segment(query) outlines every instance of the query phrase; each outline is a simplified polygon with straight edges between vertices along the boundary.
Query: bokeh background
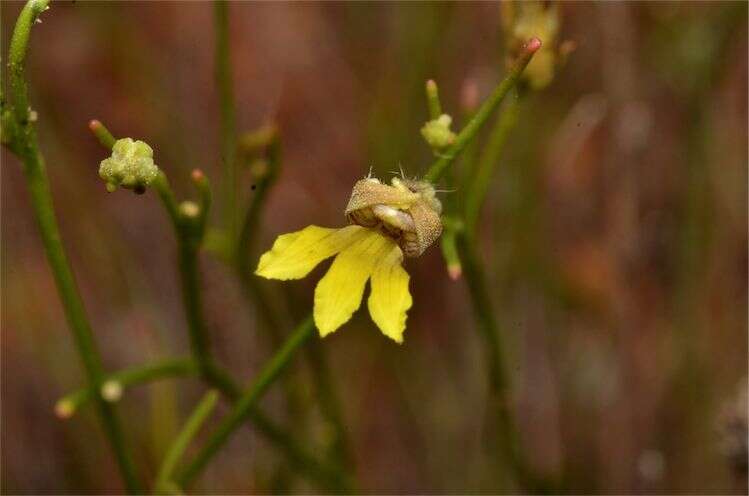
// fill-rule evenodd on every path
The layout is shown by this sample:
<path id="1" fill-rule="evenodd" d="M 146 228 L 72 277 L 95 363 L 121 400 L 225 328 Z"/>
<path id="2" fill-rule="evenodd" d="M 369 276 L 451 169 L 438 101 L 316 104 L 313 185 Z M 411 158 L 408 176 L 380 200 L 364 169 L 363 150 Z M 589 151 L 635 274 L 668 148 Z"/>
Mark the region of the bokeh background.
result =
<path id="1" fill-rule="evenodd" d="M 513 405 L 523 444 L 535 469 L 564 481 L 565 492 L 744 493 L 746 457 L 746 416 L 747 328 L 747 3 L 563 2 L 561 36 L 578 45 L 549 87 L 527 96 L 495 174 L 481 221 L 481 252 L 506 353 Z M 32 34 L 28 74 L 62 234 L 109 371 L 189 350 L 175 263 L 175 241 L 166 214 L 154 194 L 106 193 L 96 168 L 106 154 L 87 130 L 88 119 L 99 118 L 117 135 L 145 139 L 181 197 L 192 195 L 188 171 L 199 166 L 218 184 L 221 172 L 212 5 L 201 2 L 55 2 Z M 460 127 L 467 92 L 486 96 L 505 70 L 498 3 L 392 3 L 230 3 L 230 35 L 239 131 L 249 131 L 269 121 L 278 122 L 283 142 L 283 171 L 270 196 L 255 251 L 266 249 L 277 235 L 309 225 L 340 226 L 351 185 L 371 167 L 383 177 L 401 164 L 408 174 L 422 174 L 432 158 L 418 131 L 428 116 L 422 86 L 428 77 L 438 80 L 444 105 Z M 364 311 L 322 343 L 343 407 L 361 490 L 385 493 L 501 492 L 514 490 L 497 482 L 483 446 L 487 385 L 483 355 L 464 281 L 450 281 L 438 247 L 408 264 L 414 301 L 402 347 L 381 336 Z M 40 242 L 18 160 L 2 150 L 2 492 L 7 493 L 120 492 L 122 483 L 91 408 L 65 421 L 54 416 L 54 402 L 84 380 Z M 233 273 L 208 253 L 202 257 L 206 314 L 218 357 L 237 376 L 249 381 L 272 351 Z M 152 476 L 170 439 L 202 393 L 202 384 L 187 378 L 129 390 L 119 405 L 141 474 Z M 211 464 L 195 489 L 228 493 L 317 490 L 297 474 L 285 472 L 283 457 L 251 429 L 243 428 Z M 307 362 L 300 356 L 288 378 L 303 407 L 291 413 L 278 386 L 263 401 L 263 408 L 303 437 L 312 451 L 328 435 L 317 408 Z M 307 313 L 320 268 L 304 281 L 266 284 L 278 302 L 292 302 L 290 316 Z M 12 26 L 22 4 L 2 1 L 2 51 L 6 54 Z M 251 180 L 243 174 L 242 196 L 249 199 Z"/>

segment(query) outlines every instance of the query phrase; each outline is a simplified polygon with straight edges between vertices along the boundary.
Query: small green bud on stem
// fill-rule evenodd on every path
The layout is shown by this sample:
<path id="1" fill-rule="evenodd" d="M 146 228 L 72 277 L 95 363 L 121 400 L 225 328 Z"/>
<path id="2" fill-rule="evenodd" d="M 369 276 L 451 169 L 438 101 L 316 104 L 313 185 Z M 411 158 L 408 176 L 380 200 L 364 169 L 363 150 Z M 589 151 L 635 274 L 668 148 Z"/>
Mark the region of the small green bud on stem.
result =
<path id="1" fill-rule="evenodd" d="M 201 212 L 200 206 L 193 201 L 187 200 L 180 203 L 179 208 L 179 213 L 184 217 L 190 219 L 196 219 L 200 216 Z"/>
<path id="2" fill-rule="evenodd" d="M 155 179 L 159 172 L 159 168 L 154 164 L 152 148 L 141 140 L 135 141 L 130 138 L 124 138 L 116 141 L 112 147 L 112 155 L 100 163 L 99 175 L 106 183 L 107 190 L 113 192 L 119 187 L 130 189 L 139 194 L 145 192 L 145 188 Z M 96 121 L 92 121 L 90 128 L 104 145 L 112 134 L 107 137 L 108 131 Z"/>
<path id="3" fill-rule="evenodd" d="M 115 380 L 108 380 L 103 383 L 101 387 L 100 392 L 102 398 L 109 402 L 116 402 L 120 400 L 122 396 L 123 392 L 123 385 L 119 381 Z"/>
<path id="4" fill-rule="evenodd" d="M 445 148 L 454 143 L 456 137 L 455 133 L 451 131 L 450 127 L 452 123 L 452 117 L 446 114 L 442 114 L 437 118 L 429 121 L 421 128 L 421 134 L 427 142 L 433 149 L 438 150 Z"/>

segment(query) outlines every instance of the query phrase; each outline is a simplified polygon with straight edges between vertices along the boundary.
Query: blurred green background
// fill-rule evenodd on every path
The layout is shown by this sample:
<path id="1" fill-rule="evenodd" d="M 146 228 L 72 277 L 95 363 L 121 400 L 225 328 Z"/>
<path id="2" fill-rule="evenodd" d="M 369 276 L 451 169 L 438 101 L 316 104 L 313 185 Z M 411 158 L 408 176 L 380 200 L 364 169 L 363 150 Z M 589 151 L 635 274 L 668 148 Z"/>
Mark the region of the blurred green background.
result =
<path id="1" fill-rule="evenodd" d="M 742 452 L 735 453 L 735 424 L 746 426 L 747 351 L 747 3 L 562 2 L 560 37 L 578 45 L 551 85 L 526 97 L 496 173 L 481 219 L 482 256 L 506 347 L 514 409 L 524 446 L 534 468 L 561 480 L 566 491 L 578 493 L 746 493 L 746 430 Z M 112 370 L 188 350 L 175 263 L 175 240 L 166 215 L 154 194 L 107 193 L 96 172 L 105 154 L 87 129 L 88 119 L 99 118 L 117 135 L 145 139 L 180 196 L 190 195 L 189 170 L 199 166 L 218 184 L 221 169 L 211 4 L 200 2 L 59 2 L 55 3 L 32 34 L 28 76 L 62 232 L 108 370 Z M 401 165 L 409 175 L 423 173 L 432 158 L 418 131 L 428 117 L 422 87 L 427 78 L 437 79 L 446 111 L 462 126 L 462 106 L 472 90 L 484 98 L 503 74 L 504 56 L 499 3 L 246 3 L 230 3 L 231 46 L 239 131 L 249 131 L 270 120 L 280 126 L 284 157 L 282 174 L 269 199 L 256 252 L 267 248 L 277 235 L 310 225 L 340 226 L 352 184 L 372 167 L 383 178 Z M 364 311 L 323 343 L 343 406 L 361 490 L 385 493 L 502 492 L 483 445 L 486 390 L 483 356 L 464 283 L 449 280 L 439 248 L 433 246 L 423 258 L 408 262 L 414 303 L 402 347 L 381 336 Z M 2 492 L 7 493 L 85 493 L 122 491 L 116 467 L 90 407 L 64 422 L 53 415 L 55 400 L 84 381 L 40 242 L 18 160 L 2 150 Z M 206 253 L 202 260 L 206 314 L 218 358 L 238 376 L 248 381 L 272 352 L 232 273 Z M 190 378 L 133 389 L 119 403 L 141 474 L 152 476 L 169 441 L 204 389 Z M 296 474 L 283 473 L 284 459 L 251 429 L 243 428 L 211 464 L 195 489 L 228 493 L 317 490 Z M 302 407 L 295 415 L 284 406 L 283 388 L 275 387 L 262 404 L 280 422 L 290 423 L 312 451 L 330 435 L 317 410 L 307 364 L 299 358 L 290 374 Z M 320 269 L 302 282 L 264 284 L 280 300 L 294 302 L 292 314 L 306 314 Z M 13 23 L 23 4 L 2 1 L 2 54 L 6 54 Z M 251 196 L 251 181 L 243 174 L 242 195 Z"/>

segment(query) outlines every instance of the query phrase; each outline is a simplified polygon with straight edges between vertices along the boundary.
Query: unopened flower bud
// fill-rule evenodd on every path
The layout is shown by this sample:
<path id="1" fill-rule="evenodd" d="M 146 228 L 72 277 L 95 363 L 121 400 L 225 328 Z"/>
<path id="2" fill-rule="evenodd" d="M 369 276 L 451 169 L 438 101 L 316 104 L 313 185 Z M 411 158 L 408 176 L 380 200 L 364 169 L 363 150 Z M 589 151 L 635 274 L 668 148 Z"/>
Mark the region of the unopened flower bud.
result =
<path id="1" fill-rule="evenodd" d="M 102 384 L 100 392 L 102 398 L 109 402 L 117 402 L 122 396 L 123 392 L 123 388 L 122 384 L 118 381 L 114 380 L 108 380 Z"/>
<path id="2" fill-rule="evenodd" d="M 107 190 L 113 192 L 119 187 L 133 190 L 137 193 L 142 193 L 149 184 L 155 179 L 159 172 L 158 166 L 154 165 L 152 148 L 142 140 L 135 141 L 130 138 L 124 138 L 116 141 L 112 149 L 112 155 L 100 163 L 99 175 L 106 183 Z"/>
<path id="3" fill-rule="evenodd" d="M 199 217 L 200 213 L 200 206 L 196 203 L 192 201 L 187 200 L 180 203 L 179 208 L 181 215 L 187 218 L 193 219 Z"/>
<path id="4" fill-rule="evenodd" d="M 446 114 L 442 114 L 436 119 L 428 121 L 421 129 L 421 134 L 430 146 L 435 149 L 442 149 L 452 144 L 456 137 L 455 133 L 450 130 L 450 126 L 452 122 L 452 117 Z"/>

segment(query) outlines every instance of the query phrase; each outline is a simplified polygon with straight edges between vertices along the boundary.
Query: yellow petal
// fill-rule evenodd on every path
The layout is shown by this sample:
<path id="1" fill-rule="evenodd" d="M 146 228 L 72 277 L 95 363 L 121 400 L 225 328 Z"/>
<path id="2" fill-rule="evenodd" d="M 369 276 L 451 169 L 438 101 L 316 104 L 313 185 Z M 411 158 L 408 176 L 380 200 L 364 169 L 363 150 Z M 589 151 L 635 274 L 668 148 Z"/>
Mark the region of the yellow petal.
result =
<path id="1" fill-rule="evenodd" d="M 283 280 L 303 278 L 318 264 L 323 260 L 343 250 L 362 238 L 367 234 L 365 229 L 359 226 L 348 226 L 341 229 L 324 228 L 312 225 L 302 230 L 278 236 L 271 249 L 261 256 L 255 274 L 270 279 L 279 279 Z"/>
<path id="2" fill-rule="evenodd" d="M 380 261 L 374 268 L 371 278 L 371 292 L 368 302 L 369 311 L 373 320 L 384 334 L 399 343 L 403 342 L 403 335 L 406 325 L 406 313 L 412 304 L 412 298 L 408 288 L 409 276 L 402 266 L 403 255 L 401 249 L 395 244 Z"/>
<path id="3" fill-rule="evenodd" d="M 366 283 L 370 276 L 374 267 L 395 246 L 394 242 L 375 231 L 364 229 L 364 236 L 342 251 L 335 259 L 329 270 L 316 286 L 314 301 L 314 317 L 315 323 L 322 337 L 333 332 L 343 324 L 349 320 L 354 312 L 360 305 Z"/>

